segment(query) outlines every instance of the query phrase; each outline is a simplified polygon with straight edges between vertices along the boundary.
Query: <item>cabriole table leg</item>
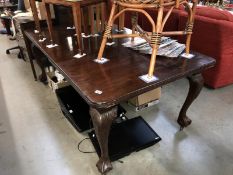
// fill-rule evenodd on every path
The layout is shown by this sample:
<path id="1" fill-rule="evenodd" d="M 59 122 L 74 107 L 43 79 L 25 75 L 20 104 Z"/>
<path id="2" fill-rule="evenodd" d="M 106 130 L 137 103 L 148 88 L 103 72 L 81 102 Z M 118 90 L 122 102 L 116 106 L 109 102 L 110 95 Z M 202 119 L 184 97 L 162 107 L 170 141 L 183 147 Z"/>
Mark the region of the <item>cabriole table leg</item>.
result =
<path id="1" fill-rule="evenodd" d="M 189 91 L 186 99 L 183 105 L 179 114 L 178 120 L 177 121 L 181 128 L 179 129 L 181 130 L 185 127 L 186 127 L 191 124 L 192 120 L 188 118 L 186 113 L 188 109 L 194 100 L 196 99 L 200 92 L 203 86 L 204 82 L 203 78 L 201 74 L 196 74 L 188 77 L 189 83 Z"/>
<path id="2" fill-rule="evenodd" d="M 117 107 L 115 107 L 108 110 L 109 111 L 101 112 L 101 113 L 95 109 L 94 108 L 90 108 L 90 113 L 94 127 L 99 144 L 101 151 L 101 156 L 99 160 L 96 165 L 100 173 L 104 174 L 112 169 L 112 167 L 109 156 L 108 149 L 108 138 L 111 125 L 113 121 L 117 116 Z"/>

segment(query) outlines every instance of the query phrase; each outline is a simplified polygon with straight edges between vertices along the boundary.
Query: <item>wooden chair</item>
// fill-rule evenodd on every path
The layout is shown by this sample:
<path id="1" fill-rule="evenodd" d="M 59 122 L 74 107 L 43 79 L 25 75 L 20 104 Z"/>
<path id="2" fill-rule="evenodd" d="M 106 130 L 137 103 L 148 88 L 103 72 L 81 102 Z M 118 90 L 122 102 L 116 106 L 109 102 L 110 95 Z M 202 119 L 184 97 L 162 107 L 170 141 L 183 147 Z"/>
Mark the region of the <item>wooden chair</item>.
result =
<path id="1" fill-rule="evenodd" d="M 72 9 L 73 17 L 73 21 L 77 35 L 77 40 L 80 54 L 82 55 L 83 50 L 81 38 L 81 34 L 82 30 L 81 29 L 82 23 L 85 24 L 82 22 L 82 15 L 83 17 L 83 19 L 87 17 L 87 15 L 83 15 L 82 9 L 84 8 L 88 8 L 88 15 L 92 15 L 93 19 L 91 19 L 91 30 L 93 34 L 94 28 L 94 20 L 93 8 L 97 9 L 96 10 L 96 14 L 100 16 L 101 13 L 101 21 L 105 21 L 106 9 L 106 1 L 104 0 L 95 0 L 97 1 L 89 0 L 42 0 L 42 2 L 46 11 L 46 14 L 45 14 L 49 32 L 49 39 L 51 40 L 51 44 L 55 44 L 53 33 L 53 28 L 51 18 L 51 14 L 49 6 L 49 4 L 61 5 L 69 7 L 73 8 Z M 36 30 L 39 34 L 40 39 L 43 40 L 44 37 L 42 36 L 41 29 L 39 24 L 39 20 L 35 3 L 35 0 L 30 0 L 30 4 L 32 9 L 33 15 L 35 22 Z M 87 29 L 86 25 L 87 24 L 83 25 L 84 31 L 83 31 L 86 35 Z M 100 18 L 96 18 L 99 19 L 100 19 Z"/>
<path id="2" fill-rule="evenodd" d="M 145 39 L 149 43 L 152 48 L 152 53 L 148 73 L 148 79 L 153 78 L 154 69 L 156 61 L 156 56 L 161 39 L 161 36 L 174 35 L 187 35 L 186 44 L 186 54 L 189 54 L 190 50 L 190 43 L 193 26 L 195 10 L 198 0 L 193 0 L 192 7 L 189 5 L 188 0 L 114 0 L 112 6 L 109 19 L 105 30 L 101 45 L 99 51 L 97 61 L 101 61 L 107 40 L 114 38 L 119 38 L 132 37 L 132 41 L 134 37 L 141 37 Z M 165 24 L 171 13 L 174 8 L 178 8 L 181 5 L 183 5 L 188 13 L 188 19 L 186 27 L 183 31 L 174 31 L 164 32 L 163 29 Z M 111 31 L 115 20 L 120 17 L 124 17 L 124 13 L 128 11 L 133 12 L 133 15 L 131 16 L 132 26 L 132 34 L 112 34 Z M 142 29 L 137 23 L 138 19 L 138 13 L 142 13 L 148 19 L 152 26 L 152 32 L 147 32 Z M 155 23 L 151 16 L 146 12 L 146 9 L 158 9 L 157 21 Z M 163 11 L 165 7 L 170 8 L 167 14 L 163 17 Z M 121 21 L 121 26 L 125 23 Z M 119 9 L 119 11 L 116 10 Z"/>
<path id="3" fill-rule="evenodd" d="M 86 36 L 96 36 L 96 34 L 103 32 L 105 27 L 106 15 L 105 6 L 103 9 L 103 3 L 99 4 L 97 4 L 91 5 L 87 7 L 82 8 L 82 28 L 83 28 L 82 32 L 85 33 Z"/>
<path id="4" fill-rule="evenodd" d="M 32 12 L 35 23 L 35 32 L 39 34 L 39 39 L 42 40 L 43 40 L 44 36 L 43 37 L 42 33 L 39 20 L 37 9 L 35 0 L 29 0 L 30 5 Z"/>

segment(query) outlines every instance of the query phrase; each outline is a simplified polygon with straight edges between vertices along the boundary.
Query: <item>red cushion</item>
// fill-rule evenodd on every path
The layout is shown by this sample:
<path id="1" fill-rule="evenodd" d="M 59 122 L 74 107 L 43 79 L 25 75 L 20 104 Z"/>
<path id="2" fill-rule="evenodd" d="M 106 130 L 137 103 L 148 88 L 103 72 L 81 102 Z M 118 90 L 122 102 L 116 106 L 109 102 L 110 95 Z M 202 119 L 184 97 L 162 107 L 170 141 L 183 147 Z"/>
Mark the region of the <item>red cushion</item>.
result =
<path id="1" fill-rule="evenodd" d="M 233 29 L 233 23 L 225 20 L 222 20 L 196 15 L 195 18 L 193 33 L 191 41 L 191 49 L 212 57 L 216 59 L 217 63 L 214 67 L 203 72 L 205 84 L 213 88 L 216 88 L 228 85 L 233 83 L 233 73 L 232 69 L 233 65 L 233 37 L 232 33 Z M 186 25 L 187 19 L 187 15 L 183 14 L 180 14 L 179 27 L 180 30 L 184 29 Z M 185 36 L 182 41 L 185 42 Z"/>
<path id="2" fill-rule="evenodd" d="M 216 8 L 210 7 L 197 7 L 196 11 L 196 15 L 207 17 L 218 20 L 224 20 L 233 22 L 233 14 L 232 14 L 229 12 L 225 10 L 220 10 Z"/>

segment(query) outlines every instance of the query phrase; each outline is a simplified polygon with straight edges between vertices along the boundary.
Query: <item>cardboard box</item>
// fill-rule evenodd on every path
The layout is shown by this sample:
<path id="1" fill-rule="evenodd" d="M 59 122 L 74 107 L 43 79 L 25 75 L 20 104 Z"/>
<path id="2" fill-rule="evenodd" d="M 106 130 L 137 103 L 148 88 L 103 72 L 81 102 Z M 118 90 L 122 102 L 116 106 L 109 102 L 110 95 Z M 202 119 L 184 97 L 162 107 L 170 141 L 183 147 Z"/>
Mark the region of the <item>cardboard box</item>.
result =
<path id="1" fill-rule="evenodd" d="M 55 90 L 60 88 L 65 87 L 69 85 L 68 81 L 63 80 L 61 81 L 54 81 L 54 77 L 56 77 L 55 72 L 47 72 L 47 76 L 48 86 L 51 87 L 52 91 L 55 92 Z"/>
<path id="2" fill-rule="evenodd" d="M 160 96 L 161 98 L 161 88 L 160 87 L 153 90 L 147 92 L 131 99 L 127 101 L 129 102 L 128 103 L 134 106 L 136 111 L 149 107 L 158 103 L 159 101 Z"/>

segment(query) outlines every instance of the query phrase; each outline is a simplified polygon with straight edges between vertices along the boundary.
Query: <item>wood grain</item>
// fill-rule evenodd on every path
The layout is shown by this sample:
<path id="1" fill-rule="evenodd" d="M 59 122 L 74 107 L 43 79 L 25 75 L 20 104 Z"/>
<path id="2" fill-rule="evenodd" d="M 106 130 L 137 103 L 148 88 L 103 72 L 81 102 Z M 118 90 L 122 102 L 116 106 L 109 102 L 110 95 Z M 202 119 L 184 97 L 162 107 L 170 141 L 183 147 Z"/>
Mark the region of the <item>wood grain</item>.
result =
<path id="1" fill-rule="evenodd" d="M 78 92 L 87 102 L 91 106 L 95 108 L 107 108 L 133 97 L 171 82 L 184 77 L 197 73 L 199 73 L 208 68 L 214 66 L 215 62 L 213 58 L 195 52 L 191 52 L 196 56 L 190 60 L 182 57 L 174 58 L 158 57 L 156 64 L 156 70 L 154 74 L 160 80 L 150 83 L 146 83 L 138 78 L 138 77 L 147 73 L 150 59 L 149 55 L 144 55 L 130 49 L 122 47 L 119 40 L 115 39 L 116 44 L 112 46 L 107 46 L 106 48 L 104 57 L 105 57 L 111 60 L 104 64 L 99 64 L 93 61 L 97 56 L 101 39 L 101 37 L 93 38 L 83 39 L 85 53 L 88 55 L 79 59 L 72 57 L 78 52 L 76 43 L 74 41 L 74 37 L 71 31 L 56 28 L 54 34 L 56 43 L 60 46 L 50 49 L 46 48 L 46 43 L 39 43 L 36 35 L 30 30 L 25 31 L 25 35 L 46 55 L 54 66 L 65 75 L 66 78 L 71 82 L 73 86 Z M 96 89 L 102 91 L 100 95 L 95 93 Z M 69 44 L 68 40 L 72 42 Z"/>

